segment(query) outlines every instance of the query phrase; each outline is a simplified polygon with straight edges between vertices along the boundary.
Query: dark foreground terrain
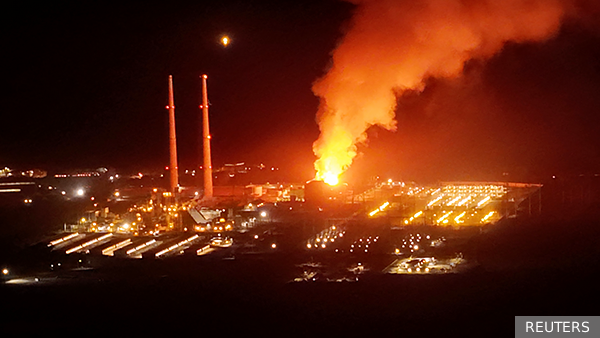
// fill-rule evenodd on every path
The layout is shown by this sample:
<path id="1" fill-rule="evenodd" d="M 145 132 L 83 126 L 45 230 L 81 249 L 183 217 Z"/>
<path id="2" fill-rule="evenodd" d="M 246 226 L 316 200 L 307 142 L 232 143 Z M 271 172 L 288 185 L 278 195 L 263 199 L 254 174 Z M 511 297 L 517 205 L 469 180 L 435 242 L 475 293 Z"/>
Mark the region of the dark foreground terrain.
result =
<path id="1" fill-rule="evenodd" d="M 57 224 L 55 215 L 60 209 L 48 207 L 41 213 L 21 213 L 13 218 L 10 209 L 5 210 L 0 255 L 2 263 L 10 261 L 15 267 L 0 285 L 0 325 L 2 336 L 144 336 L 178 335 L 261 336 L 311 336 L 354 337 L 358 336 L 465 337 L 510 337 L 514 335 L 514 315 L 599 315 L 600 227 L 600 191 L 585 184 L 574 188 L 549 185 L 550 193 L 545 195 L 544 214 L 532 217 L 505 220 L 462 241 L 459 249 L 472 266 L 461 273 L 422 275 L 387 275 L 380 271 L 395 258 L 391 254 L 375 253 L 359 258 L 372 269 L 360 275 L 357 282 L 326 282 L 321 279 L 311 282 L 289 282 L 298 276 L 297 264 L 311 261 L 355 259 L 349 256 L 312 256 L 305 250 L 276 250 L 270 253 L 237 255 L 232 259 L 184 256 L 158 260 L 113 259 L 100 257 L 48 255 L 43 247 L 27 247 L 24 233 L 39 234 L 51 228 L 38 228 L 44 224 Z M 61 260 L 65 264 L 51 272 L 48 267 Z M 16 282 L 4 283 L 12 278 L 22 278 Z"/>
<path id="2" fill-rule="evenodd" d="M 216 260 L 181 257 L 162 260 L 112 260 L 110 264 L 98 264 L 92 269 L 66 269 L 37 274 L 38 281 L 24 279 L 22 284 L 0 284 L 2 304 L 2 332 L 12 334 L 125 335 L 190 333 L 194 335 L 219 334 L 226 336 L 259 334 L 270 336 L 341 336 L 376 335 L 513 336 L 515 315 L 599 315 L 597 272 L 600 268 L 597 241 L 599 237 L 598 222 L 562 222 L 540 221 L 527 223 L 519 222 L 500 224 L 494 229 L 475 237 L 465 249 L 467 255 L 477 260 L 477 265 L 463 273 L 435 275 L 386 275 L 378 271 L 368 271 L 356 282 L 312 282 L 290 283 L 294 276 L 294 263 L 309 259 L 300 253 L 278 253 L 239 256 L 232 260 Z"/>

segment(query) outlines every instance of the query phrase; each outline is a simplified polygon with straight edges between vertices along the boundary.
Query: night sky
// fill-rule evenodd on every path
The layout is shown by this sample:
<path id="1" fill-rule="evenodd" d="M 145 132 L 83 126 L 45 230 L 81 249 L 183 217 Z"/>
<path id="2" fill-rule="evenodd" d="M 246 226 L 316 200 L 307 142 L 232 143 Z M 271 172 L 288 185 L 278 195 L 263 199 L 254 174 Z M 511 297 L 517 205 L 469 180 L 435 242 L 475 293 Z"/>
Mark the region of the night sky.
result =
<path id="1" fill-rule="evenodd" d="M 200 74 L 208 74 L 214 166 L 243 161 L 278 166 L 305 180 L 312 177 L 312 144 L 320 134 L 315 118 L 319 100 L 312 93 L 311 84 L 326 72 L 332 51 L 343 35 L 355 5 L 339 1 L 226 1 L 144 2 L 113 5 L 90 3 L 33 5 L 14 2 L 4 10 L 3 33 L 4 97 L 0 138 L 0 165 L 60 170 L 103 166 L 137 170 L 161 168 L 168 164 L 167 77 L 172 73 L 174 82 L 180 168 L 190 168 L 201 163 L 198 147 L 200 134 Z M 398 101 L 396 133 L 372 127 L 368 143 L 347 174 L 347 179 L 386 174 L 402 180 L 497 179 L 507 172 L 514 180 L 533 180 L 550 175 L 600 174 L 600 32 L 597 11 L 582 20 L 565 22 L 558 35 L 543 43 L 510 44 L 488 61 L 469 61 L 461 79 L 431 79 L 422 93 L 405 93 Z M 218 43 L 221 34 L 228 34 L 233 42 L 226 49 Z"/>

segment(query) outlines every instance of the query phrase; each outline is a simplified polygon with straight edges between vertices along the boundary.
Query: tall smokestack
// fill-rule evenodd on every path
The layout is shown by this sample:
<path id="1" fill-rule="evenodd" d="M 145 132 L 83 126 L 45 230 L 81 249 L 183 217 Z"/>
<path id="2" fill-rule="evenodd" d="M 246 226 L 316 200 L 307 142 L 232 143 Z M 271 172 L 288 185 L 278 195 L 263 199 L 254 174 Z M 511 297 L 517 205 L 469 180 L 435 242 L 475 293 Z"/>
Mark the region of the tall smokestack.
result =
<path id="1" fill-rule="evenodd" d="M 211 139 L 209 127 L 208 101 L 207 90 L 207 75 L 201 75 L 202 81 L 202 103 L 201 107 L 203 114 L 203 157 L 204 179 L 204 198 L 209 199 L 213 197 L 212 167 L 210 139 Z"/>
<path id="2" fill-rule="evenodd" d="M 176 139 L 175 116 L 175 111 L 173 91 L 173 84 L 172 75 L 169 75 L 169 104 L 167 107 L 169 110 L 169 138 L 170 160 L 170 191 L 174 193 L 178 192 L 178 169 L 177 156 Z"/>

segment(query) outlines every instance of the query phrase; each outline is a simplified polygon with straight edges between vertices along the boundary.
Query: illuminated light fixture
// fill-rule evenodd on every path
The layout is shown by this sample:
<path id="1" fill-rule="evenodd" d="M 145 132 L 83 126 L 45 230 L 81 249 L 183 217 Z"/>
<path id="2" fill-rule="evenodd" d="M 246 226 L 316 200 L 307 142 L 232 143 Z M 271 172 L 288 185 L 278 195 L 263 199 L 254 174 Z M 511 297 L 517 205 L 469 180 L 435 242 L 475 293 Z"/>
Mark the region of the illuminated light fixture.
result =
<path id="1" fill-rule="evenodd" d="M 387 208 L 390 204 L 387 200 L 386 202 L 382 204 L 379 208 L 374 210 L 369 213 L 369 216 L 373 216 L 379 212 L 382 211 Z"/>
<path id="2" fill-rule="evenodd" d="M 455 222 L 458 223 L 462 222 L 461 219 L 463 217 L 466 215 L 466 211 L 464 211 L 456 217 L 454 219 Z M 429 239 L 429 236 L 427 236 L 427 239 Z"/>
<path id="3" fill-rule="evenodd" d="M 428 207 L 432 206 L 442 199 L 443 198 L 443 194 L 442 196 L 440 196 L 436 198 L 427 204 Z"/>
<path id="4" fill-rule="evenodd" d="M 56 240 L 52 241 L 48 244 L 48 247 L 57 245 L 65 241 L 67 241 L 80 235 L 78 234 L 80 233 L 74 233 Z"/>
<path id="5" fill-rule="evenodd" d="M 446 204 L 448 206 L 452 206 L 452 205 L 460 200 L 461 196 L 457 196 Z"/>
<path id="6" fill-rule="evenodd" d="M 80 250 L 91 245 L 104 240 L 107 239 L 113 235 L 114 234 L 110 233 L 94 239 L 72 248 L 66 251 L 66 254 L 69 254 Z"/>
<path id="7" fill-rule="evenodd" d="M 153 239 L 149 241 L 137 246 L 136 247 L 131 249 L 126 252 L 127 255 L 131 255 L 131 254 L 144 248 L 157 242 L 155 239 Z"/>
<path id="8" fill-rule="evenodd" d="M 159 252 L 154 255 L 157 257 L 159 257 L 171 251 L 184 245 L 193 241 L 199 237 L 198 235 L 194 235 L 189 238 L 178 243 L 173 245 L 170 247 Z"/>
<path id="9" fill-rule="evenodd" d="M 127 239 L 125 240 L 120 242 L 116 244 L 102 250 L 102 254 L 108 256 L 112 256 L 114 255 L 114 251 L 118 250 L 126 246 L 131 244 L 131 239 Z"/>
<path id="10" fill-rule="evenodd" d="M 445 221 L 447 217 L 448 218 L 453 212 L 454 211 L 451 211 L 445 214 L 437 220 L 437 223 L 441 223 Z"/>
<path id="11" fill-rule="evenodd" d="M 471 199 L 471 196 L 469 196 L 459 202 L 457 205 L 458 206 L 462 206 L 466 203 Z"/>
<path id="12" fill-rule="evenodd" d="M 480 207 L 487 203 L 489 201 L 490 201 L 491 198 L 492 197 L 488 196 L 486 197 L 477 204 L 477 207 Z"/>
<path id="13" fill-rule="evenodd" d="M 495 214 L 495 211 L 491 211 L 491 212 L 487 214 L 487 215 L 482 218 L 481 222 L 483 223 L 487 221 L 491 217 Z"/>
<path id="14" fill-rule="evenodd" d="M 21 192 L 21 189 L 17 188 L 13 188 L 15 189 L 0 189 L 0 193 L 9 192 Z"/>
<path id="15" fill-rule="evenodd" d="M 211 245 L 207 245 L 197 250 L 196 252 L 198 256 L 207 254 L 215 250 L 215 249 L 210 246 Z"/>

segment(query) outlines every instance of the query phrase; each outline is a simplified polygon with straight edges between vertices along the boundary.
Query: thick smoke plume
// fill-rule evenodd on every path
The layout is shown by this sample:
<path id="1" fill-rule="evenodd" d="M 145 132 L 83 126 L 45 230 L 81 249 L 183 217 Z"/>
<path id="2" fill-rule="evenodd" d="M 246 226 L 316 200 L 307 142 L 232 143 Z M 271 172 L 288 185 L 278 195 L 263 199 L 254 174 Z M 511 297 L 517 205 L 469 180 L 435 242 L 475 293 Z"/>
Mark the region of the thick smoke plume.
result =
<path id="1" fill-rule="evenodd" d="M 313 144 L 313 151 L 318 158 L 315 164 L 316 178 L 335 185 L 339 175 L 349 167 L 357 153 L 357 145 L 366 141 L 366 131 L 372 126 L 379 126 L 388 130 L 396 130 L 395 112 L 397 96 L 408 90 L 422 90 L 428 77 L 444 78 L 461 76 L 465 62 L 474 59 L 486 59 L 499 52 L 508 41 L 517 42 L 543 41 L 552 37 L 559 29 L 564 18 L 575 11 L 574 1 L 543 0 L 359 0 L 354 2 L 357 6 L 349 30 L 333 53 L 332 65 L 327 74 L 314 84 L 313 91 L 321 100 L 317 118 L 321 133 L 319 139 Z"/>

